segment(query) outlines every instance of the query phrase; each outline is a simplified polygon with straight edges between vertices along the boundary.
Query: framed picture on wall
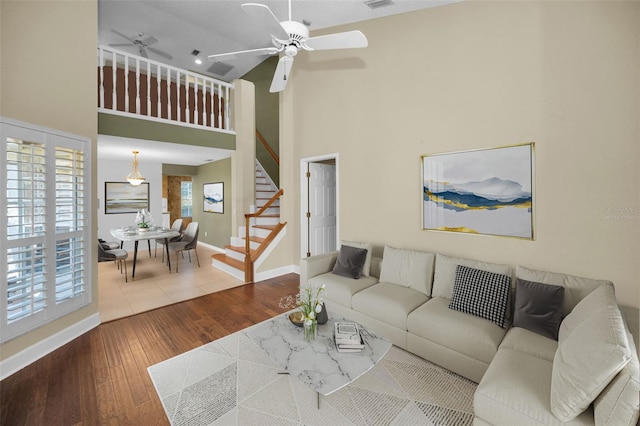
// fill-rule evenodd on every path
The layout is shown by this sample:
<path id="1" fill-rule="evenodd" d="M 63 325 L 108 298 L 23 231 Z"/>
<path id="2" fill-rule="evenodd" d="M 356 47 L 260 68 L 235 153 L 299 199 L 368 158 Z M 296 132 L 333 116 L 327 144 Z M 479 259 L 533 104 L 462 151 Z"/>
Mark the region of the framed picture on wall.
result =
<path id="1" fill-rule="evenodd" d="M 149 183 L 143 183 L 137 186 L 132 185 L 127 182 L 105 182 L 105 214 L 136 213 L 143 209 L 149 209 Z"/>
<path id="2" fill-rule="evenodd" d="M 469 151 L 445 153 L 422 156 L 422 229 L 464 233 L 503 236 L 534 240 L 533 187 L 534 142 L 518 145 Z"/>
<path id="3" fill-rule="evenodd" d="M 203 212 L 214 213 L 224 214 L 224 182 L 218 182 L 216 183 L 205 183 L 203 186 Z"/>

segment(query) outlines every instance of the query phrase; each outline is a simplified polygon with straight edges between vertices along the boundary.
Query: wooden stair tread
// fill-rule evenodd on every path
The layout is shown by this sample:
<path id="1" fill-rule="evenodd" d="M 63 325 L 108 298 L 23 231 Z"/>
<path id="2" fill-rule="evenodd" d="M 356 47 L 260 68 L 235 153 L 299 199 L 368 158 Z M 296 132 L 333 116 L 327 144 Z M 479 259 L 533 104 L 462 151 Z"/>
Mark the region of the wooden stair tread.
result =
<path id="1" fill-rule="evenodd" d="M 253 228 L 269 230 L 271 230 L 271 231 L 277 228 L 278 225 L 254 225 Z"/>
<path id="2" fill-rule="evenodd" d="M 237 252 L 243 254 L 245 254 L 245 247 L 239 246 L 233 246 L 229 245 L 224 247 L 226 249 Z M 255 255 L 255 251 L 254 249 L 250 249 L 251 254 L 254 255 Z"/>
<path id="3" fill-rule="evenodd" d="M 255 242 L 260 243 L 264 242 L 265 239 L 260 237 L 252 236 L 250 237 L 250 241 L 251 241 Z"/>
<path id="4" fill-rule="evenodd" d="M 213 254 L 211 257 L 216 260 L 220 262 L 224 263 L 232 267 L 241 271 L 245 270 L 244 269 L 244 263 L 240 261 L 227 256 L 226 254 Z"/>

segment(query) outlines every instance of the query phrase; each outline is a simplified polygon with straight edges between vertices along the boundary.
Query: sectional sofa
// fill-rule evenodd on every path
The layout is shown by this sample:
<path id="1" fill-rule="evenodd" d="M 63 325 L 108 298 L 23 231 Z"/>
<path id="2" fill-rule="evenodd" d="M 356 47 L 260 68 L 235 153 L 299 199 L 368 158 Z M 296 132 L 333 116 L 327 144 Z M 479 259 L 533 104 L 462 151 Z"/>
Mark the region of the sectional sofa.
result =
<path id="1" fill-rule="evenodd" d="M 478 383 L 474 399 L 475 425 L 562 425 L 567 424 L 634 425 L 638 422 L 640 391 L 640 371 L 636 346 L 616 302 L 614 288 L 611 282 L 485 262 L 386 246 L 382 258 L 372 256 L 373 247 L 367 243 L 343 242 L 340 251 L 302 259 L 300 285 L 325 285 L 327 311 L 352 319 L 390 339 L 395 345 Z"/>

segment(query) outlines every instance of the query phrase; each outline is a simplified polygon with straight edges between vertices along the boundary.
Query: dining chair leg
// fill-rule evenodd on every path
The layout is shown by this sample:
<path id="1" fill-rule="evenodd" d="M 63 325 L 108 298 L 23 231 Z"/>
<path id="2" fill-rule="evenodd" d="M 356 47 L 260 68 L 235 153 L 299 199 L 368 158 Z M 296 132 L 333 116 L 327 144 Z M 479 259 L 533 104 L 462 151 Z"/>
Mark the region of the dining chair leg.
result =
<path id="1" fill-rule="evenodd" d="M 178 273 L 179 263 L 179 252 L 176 252 L 176 273 Z"/>
<path id="2" fill-rule="evenodd" d="M 194 251 L 196 256 L 198 267 L 200 267 L 199 259 L 198 256 L 197 251 L 194 247 Z"/>
<path id="3" fill-rule="evenodd" d="M 127 273 L 126 263 L 126 259 L 123 259 L 122 261 L 124 264 L 125 277 L 125 281 L 126 283 L 128 282 Z"/>

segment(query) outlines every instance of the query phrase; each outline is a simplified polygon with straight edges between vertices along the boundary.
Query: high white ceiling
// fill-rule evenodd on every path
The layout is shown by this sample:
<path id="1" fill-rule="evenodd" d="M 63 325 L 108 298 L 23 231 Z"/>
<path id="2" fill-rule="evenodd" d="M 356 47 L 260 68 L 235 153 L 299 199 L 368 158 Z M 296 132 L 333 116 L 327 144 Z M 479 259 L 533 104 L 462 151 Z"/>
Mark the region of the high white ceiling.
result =
<path id="1" fill-rule="evenodd" d="M 207 71 L 214 64 L 207 59 L 208 55 L 270 46 L 271 40 L 267 31 L 242 10 L 241 5 L 250 1 L 267 5 L 280 21 L 288 20 L 289 4 L 286 0 L 98 0 L 98 40 L 100 45 L 129 43 L 125 38 L 117 34 L 114 30 L 132 39 L 154 37 L 158 41 L 148 46 L 167 53 L 172 56 L 170 60 L 149 51 L 149 58 L 184 69 L 190 70 L 226 81 L 239 78 L 263 61 L 267 56 L 254 57 L 245 55 L 223 62 L 232 67 L 226 74 L 220 75 Z M 362 0 L 292 0 L 292 20 L 309 22 L 310 31 L 453 3 L 461 0 L 391 0 L 390 5 L 372 9 Z M 131 151 L 136 148 L 141 152 L 140 161 L 157 157 L 164 163 L 191 165 L 205 164 L 210 159 L 216 160 L 228 157 L 229 153 L 221 150 L 146 141 L 119 140 L 100 135 L 98 149 L 99 158 L 125 160 L 132 159 Z M 138 55 L 138 48 L 132 44 L 116 48 Z M 202 66 L 195 63 L 194 49 L 200 51 Z"/>

